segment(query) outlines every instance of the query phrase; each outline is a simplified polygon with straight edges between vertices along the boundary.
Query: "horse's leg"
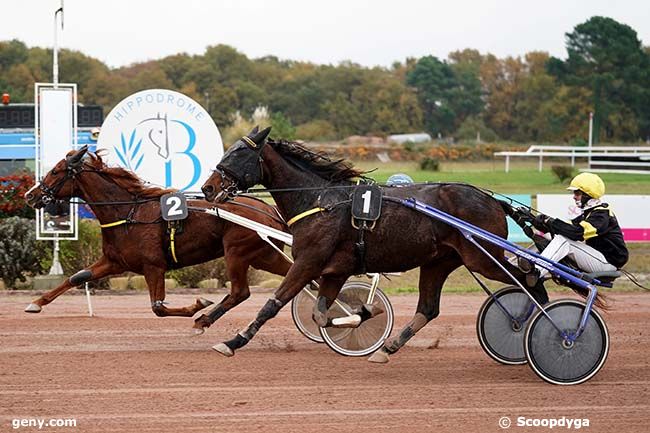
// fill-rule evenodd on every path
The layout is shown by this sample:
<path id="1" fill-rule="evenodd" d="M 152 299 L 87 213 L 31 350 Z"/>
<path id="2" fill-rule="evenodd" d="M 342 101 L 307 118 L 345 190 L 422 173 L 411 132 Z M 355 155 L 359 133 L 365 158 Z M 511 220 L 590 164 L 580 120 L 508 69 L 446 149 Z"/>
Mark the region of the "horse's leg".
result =
<path id="1" fill-rule="evenodd" d="M 510 276 L 505 272 L 489 257 L 481 251 L 477 251 L 475 246 L 470 244 L 464 244 L 458 250 L 466 267 L 473 272 L 477 272 L 489 279 L 499 281 L 509 285 L 515 283 Z M 516 280 L 520 282 L 537 301 L 542 305 L 547 303 L 549 299 L 546 291 L 541 280 L 531 287 L 526 283 L 526 274 L 517 267 L 505 259 L 502 249 L 491 245 L 485 246 L 484 247 Z"/>
<path id="2" fill-rule="evenodd" d="M 313 319 L 318 325 L 322 327 L 327 326 L 328 323 L 327 312 L 338 296 L 341 289 L 347 278 L 346 276 L 340 276 L 324 275 L 320 281 L 318 296 L 314 306 Z"/>
<path id="3" fill-rule="evenodd" d="M 204 329 L 211 325 L 228 311 L 249 298 L 250 292 L 247 275 L 249 264 L 252 264 L 255 268 L 271 272 L 277 275 L 285 276 L 290 268 L 291 263 L 278 253 L 269 249 L 268 252 L 255 248 L 255 252 L 249 251 L 240 252 L 236 250 L 226 249 L 226 256 L 230 259 L 226 261 L 227 273 L 231 282 L 231 292 L 223 298 L 220 303 L 212 307 L 196 319 L 193 327 L 194 335 L 199 335 L 203 333 Z M 249 254 L 254 254 L 250 261 L 246 260 Z"/>
<path id="4" fill-rule="evenodd" d="M 239 332 L 233 339 L 213 346 L 213 349 L 226 356 L 233 356 L 235 350 L 240 348 L 246 345 L 266 322 L 277 315 L 281 308 L 297 295 L 303 287 L 320 274 L 320 267 L 312 263 L 304 263 L 296 262 L 292 266 L 280 286 L 258 313 L 257 317 L 249 324 L 245 330 Z"/>
<path id="5" fill-rule="evenodd" d="M 368 360 L 377 363 L 387 363 L 389 360 L 389 355 L 395 353 L 402 347 L 421 329 L 430 321 L 439 315 L 440 298 L 443 285 L 449 274 L 463 263 L 455 252 L 442 258 L 421 266 L 420 270 L 419 285 L 419 300 L 415 315 L 412 319 L 401 331 L 398 335 L 391 339 L 388 339 L 380 350 L 374 353 Z"/>
<path id="6" fill-rule="evenodd" d="M 149 266 L 144 268 L 144 276 L 149 290 L 152 310 L 158 317 L 175 316 L 191 317 L 199 311 L 213 303 L 206 299 L 199 297 L 191 306 L 176 308 L 169 308 L 164 305 L 165 293 L 164 279 L 165 269 L 163 268 Z"/>
<path id="7" fill-rule="evenodd" d="M 42 309 L 42 307 L 50 303 L 59 296 L 71 288 L 87 282 L 99 279 L 109 275 L 122 273 L 123 269 L 116 264 L 111 262 L 106 256 L 102 256 L 98 261 L 94 263 L 86 269 L 80 271 L 70 277 L 57 287 L 41 296 L 28 305 L 24 311 L 31 313 L 39 313 Z"/>
<path id="8" fill-rule="evenodd" d="M 220 302 L 204 312 L 200 317 L 196 319 L 193 328 L 194 335 L 199 335 L 203 334 L 205 328 L 207 328 L 232 308 L 249 298 L 250 294 L 250 290 L 247 278 L 247 272 L 249 265 L 237 256 L 231 255 L 226 263 L 227 267 L 227 274 L 231 282 L 231 290 Z"/>

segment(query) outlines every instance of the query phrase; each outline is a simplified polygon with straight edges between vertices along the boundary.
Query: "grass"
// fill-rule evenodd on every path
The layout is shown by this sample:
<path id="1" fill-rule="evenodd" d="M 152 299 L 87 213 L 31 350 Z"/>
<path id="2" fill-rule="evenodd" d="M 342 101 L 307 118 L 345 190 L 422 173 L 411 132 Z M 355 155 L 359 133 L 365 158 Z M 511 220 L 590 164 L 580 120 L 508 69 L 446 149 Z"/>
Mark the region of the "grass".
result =
<path id="1" fill-rule="evenodd" d="M 557 163 L 545 161 L 545 166 L 542 172 L 537 172 L 537 164 L 529 161 L 511 161 L 511 171 L 505 174 L 502 161 L 495 160 L 482 162 L 442 162 L 440 171 L 436 172 L 420 170 L 417 162 L 395 162 L 385 163 L 364 161 L 354 163 L 357 167 L 366 170 L 377 169 L 368 175 L 379 182 L 385 182 L 391 174 L 404 173 L 410 176 L 417 182 L 465 182 L 503 193 L 563 193 L 568 183 L 562 185 L 551 171 L 550 167 Z M 604 173 L 600 175 L 606 184 L 608 194 L 650 194 L 650 175 L 634 174 Z M 575 171 L 576 175 L 582 166 L 577 165 Z"/>

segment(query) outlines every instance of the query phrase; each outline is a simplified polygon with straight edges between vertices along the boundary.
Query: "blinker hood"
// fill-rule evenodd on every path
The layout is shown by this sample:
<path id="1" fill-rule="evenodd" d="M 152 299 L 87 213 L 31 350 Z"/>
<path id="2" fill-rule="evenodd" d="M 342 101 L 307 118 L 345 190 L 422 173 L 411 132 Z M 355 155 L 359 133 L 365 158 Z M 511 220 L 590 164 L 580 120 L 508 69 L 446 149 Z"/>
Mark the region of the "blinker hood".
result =
<path id="1" fill-rule="evenodd" d="M 260 155 L 263 148 L 266 143 L 266 139 L 272 128 L 269 127 L 259 132 L 255 129 L 231 146 L 224 155 L 221 161 L 217 166 L 237 183 L 237 187 L 242 190 L 247 189 L 261 182 L 262 178 L 261 157 Z"/>

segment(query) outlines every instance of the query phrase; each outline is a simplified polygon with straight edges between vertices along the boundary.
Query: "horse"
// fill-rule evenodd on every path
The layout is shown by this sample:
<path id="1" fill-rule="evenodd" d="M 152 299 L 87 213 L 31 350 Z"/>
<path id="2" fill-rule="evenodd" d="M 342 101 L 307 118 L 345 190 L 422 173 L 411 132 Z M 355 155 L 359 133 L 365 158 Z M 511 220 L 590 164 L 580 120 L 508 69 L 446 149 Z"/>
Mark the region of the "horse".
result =
<path id="1" fill-rule="evenodd" d="M 231 146 L 202 188 L 207 200 L 224 203 L 233 198 L 237 191 L 244 191 L 259 183 L 268 188 L 285 220 L 289 223 L 294 242 L 292 249 L 295 261 L 273 297 L 269 299 L 251 324 L 232 339 L 214 346 L 215 350 L 227 356 L 247 344 L 257 331 L 297 294 L 308 281 L 318 275 L 322 278 L 313 315 L 319 326 L 328 326 L 327 310 L 332 304 L 345 280 L 351 275 L 363 272 L 401 272 L 420 267 L 418 304 L 413 318 L 396 337 L 387 340 L 382 348 L 370 357 L 369 361 L 384 363 L 421 329 L 438 315 L 442 287 L 449 274 L 462 265 L 486 278 L 512 284 L 510 277 L 457 230 L 446 224 L 408 208 L 400 203 L 400 199 L 415 198 L 503 238 L 507 237 L 506 213 L 512 213 L 514 208 L 476 187 L 466 184 L 442 183 L 382 188 L 384 197 L 380 216 L 371 230 L 364 230 L 364 240 L 360 242 L 360 233 L 351 223 L 351 194 L 358 178 L 365 174 L 343 160 L 333 160 L 325 154 L 313 152 L 295 142 L 268 140 L 270 128 L 260 131 L 254 130 Z M 482 246 L 494 257 L 542 304 L 548 301 L 547 293 L 540 281 L 527 283 L 526 272 L 505 259 L 503 250 L 494 245 L 479 241 Z"/>
<path id="2" fill-rule="evenodd" d="M 30 206 L 39 209 L 58 200 L 69 200 L 75 196 L 86 201 L 97 217 L 102 227 L 102 256 L 96 262 L 65 280 L 62 284 L 33 301 L 24 311 L 37 314 L 46 305 L 71 288 L 84 283 L 128 271 L 144 275 L 149 290 L 152 311 L 158 316 L 181 316 L 190 317 L 209 306 L 208 310 L 194 321 L 193 332 L 199 334 L 229 310 L 250 297 L 247 273 L 249 266 L 285 276 L 291 264 L 253 231 L 200 211 L 213 206 L 204 200 L 187 200 L 190 208 L 198 208 L 198 212 L 191 211 L 172 243 L 166 222 L 161 219 L 160 196 L 175 190 L 147 186 L 132 172 L 119 167 L 108 167 L 102 159 L 101 152 L 93 153 L 85 146 L 77 151 L 71 151 L 48 172 L 41 182 L 26 192 L 25 199 Z M 205 262 L 220 257 L 225 257 L 227 273 L 231 281 L 231 291 L 216 305 L 204 298 L 198 298 L 194 304 L 180 308 L 171 308 L 165 305 L 164 275 L 166 271 Z M 221 208 L 285 232 L 286 226 L 273 207 L 257 199 L 243 197 Z"/>

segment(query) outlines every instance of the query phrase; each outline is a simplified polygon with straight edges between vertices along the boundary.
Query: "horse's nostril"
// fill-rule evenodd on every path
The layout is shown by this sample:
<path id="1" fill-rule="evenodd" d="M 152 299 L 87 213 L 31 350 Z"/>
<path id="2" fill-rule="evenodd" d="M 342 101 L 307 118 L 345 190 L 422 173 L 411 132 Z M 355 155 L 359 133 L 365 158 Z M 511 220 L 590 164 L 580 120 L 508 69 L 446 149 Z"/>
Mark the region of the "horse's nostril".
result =
<path id="1" fill-rule="evenodd" d="M 210 185 L 205 185 L 207 186 L 203 186 L 202 190 L 204 194 L 208 195 L 214 192 L 214 187 Z"/>
<path id="2" fill-rule="evenodd" d="M 32 200 L 34 198 L 33 195 L 34 194 L 28 193 L 26 194 L 25 195 L 25 199 L 28 200 Z"/>

